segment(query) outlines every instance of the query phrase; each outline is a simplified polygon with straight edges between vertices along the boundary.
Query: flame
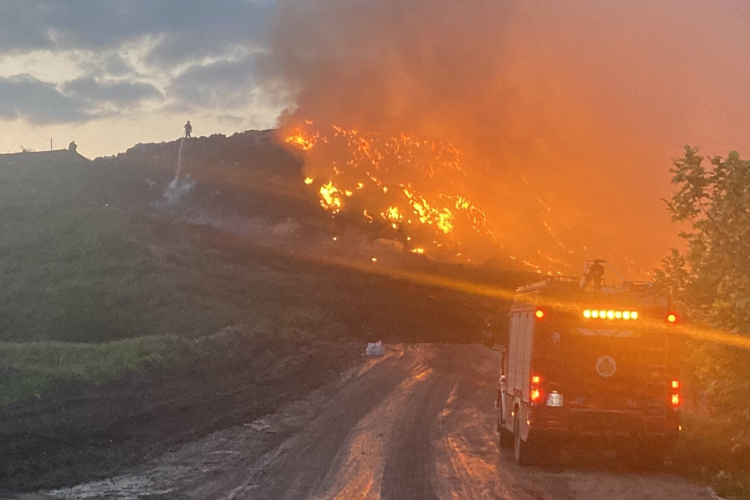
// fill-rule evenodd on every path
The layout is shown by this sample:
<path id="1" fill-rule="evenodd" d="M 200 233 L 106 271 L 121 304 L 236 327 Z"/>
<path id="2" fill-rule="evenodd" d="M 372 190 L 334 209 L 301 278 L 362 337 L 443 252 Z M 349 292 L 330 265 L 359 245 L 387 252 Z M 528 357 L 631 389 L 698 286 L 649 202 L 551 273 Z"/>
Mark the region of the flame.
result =
<path id="1" fill-rule="evenodd" d="M 285 142 L 292 144 L 297 145 L 301 147 L 303 151 L 308 151 L 313 148 L 314 144 L 319 137 L 318 133 L 308 138 L 300 128 L 296 128 L 290 135 L 285 138 Z M 313 124 L 310 121 L 309 124 Z"/>
<path id="2" fill-rule="evenodd" d="M 453 215 L 448 208 L 437 209 L 431 206 L 429 202 L 424 197 L 416 195 L 408 188 L 404 188 L 403 191 L 407 198 L 409 204 L 418 216 L 419 220 L 422 224 L 435 224 L 445 235 L 453 231 Z"/>
<path id="3" fill-rule="evenodd" d="M 394 206 L 387 208 L 387 210 L 381 215 L 390 221 L 395 222 L 400 220 L 404 217 L 399 213 L 398 207 Z"/>
<path id="4" fill-rule="evenodd" d="M 321 198 L 320 202 L 322 207 L 330 211 L 334 214 L 338 213 L 341 209 L 342 205 L 341 195 L 343 192 L 333 185 L 332 181 L 329 181 L 328 183 L 320 187 L 319 191 Z"/>
<path id="5" fill-rule="evenodd" d="M 425 249 L 422 247 L 415 247 L 410 250 L 411 252 L 412 253 L 421 255 L 425 253 Z"/>
<path id="6" fill-rule="evenodd" d="M 461 152 L 452 145 L 404 134 L 389 137 L 331 125 L 329 134 L 322 129 L 310 131 L 312 123 L 306 122 L 293 128 L 284 141 L 307 152 L 314 150 L 315 175 L 305 178 L 305 185 L 312 185 L 315 178 L 322 176 L 331 179 L 318 188 L 320 206 L 335 215 L 350 205 L 373 224 L 375 213 L 395 231 L 408 231 L 408 241 L 418 234 L 427 235 L 419 228 L 427 228 L 443 238 L 447 238 L 446 247 L 461 243 L 456 228 L 463 226 L 494 241 L 496 237 L 489 228 L 485 211 L 476 205 L 461 192 L 465 172 Z M 435 187 L 442 189 L 436 192 Z"/>

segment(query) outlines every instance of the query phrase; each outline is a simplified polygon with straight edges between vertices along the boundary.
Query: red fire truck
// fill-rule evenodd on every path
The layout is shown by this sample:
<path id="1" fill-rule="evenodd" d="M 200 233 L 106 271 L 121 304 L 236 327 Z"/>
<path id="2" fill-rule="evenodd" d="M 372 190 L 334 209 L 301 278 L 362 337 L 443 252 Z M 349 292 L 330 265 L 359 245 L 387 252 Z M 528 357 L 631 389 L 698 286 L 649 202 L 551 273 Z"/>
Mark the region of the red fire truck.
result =
<path id="1" fill-rule="evenodd" d="M 509 333 L 504 351 L 497 401 L 497 425 L 501 446 L 513 448 L 515 459 L 522 464 L 536 463 L 552 457 L 561 444 L 574 443 L 578 446 L 615 449 L 635 465 L 653 469 L 662 465 L 665 453 L 675 444 L 679 430 L 679 408 L 681 404 L 678 341 L 671 325 L 677 321 L 668 297 L 656 293 L 651 283 L 624 281 L 617 286 L 607 287 L 604 282 L 605 260 L 587 261 L 583 278 L 553 277 L 517 289 L 515 299 L 510 311 Z"/>

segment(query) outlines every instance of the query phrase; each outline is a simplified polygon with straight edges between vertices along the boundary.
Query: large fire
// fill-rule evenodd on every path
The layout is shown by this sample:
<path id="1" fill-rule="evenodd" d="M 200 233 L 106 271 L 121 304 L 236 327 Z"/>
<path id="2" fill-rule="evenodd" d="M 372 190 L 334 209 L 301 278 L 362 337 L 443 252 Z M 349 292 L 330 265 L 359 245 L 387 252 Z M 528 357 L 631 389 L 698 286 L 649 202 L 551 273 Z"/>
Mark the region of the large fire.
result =
<path id="1" fill-rule="evenodd" d="M 312 122 L 306 121 L 304 126 L 296 126 L 285 138 L 285 142 L 298 147 L 305 152 L 315 152 L 326 161 L 319 161 L 303 182 L 318 192 L 320 205 L 334 215 L 346 210 L 359 213 L 371 222 L 378 220 L 407 236 L 406 241 L 411 242 L 413 236 L 419 234 L 421 246 L 412 245 L 411 253 L 426 254 L 423 240 L 430 239 L 432 245 L 460 258 L 461 236 L 468 230 L 490 242 L 495 241 L 495 236 L 489 228 L 485 211 L 476 205 L 462 192 L 465 160 L 461 152 L 451 145 L 403 134 L 391 137 L 344 128 L 333 125 L 323 130 L 312 130 Z"/>
<path id="2" fill-rule="evenodd" d="M 278 120 L 290 145 L 305 153 L 305 172 L 316 195 L 324 184 L 354 192 L 351 198 L 339 193 L 338 217 L 361 216 L 415 236 L 408 242 L 422 245 L 431 256 L 438 241 L 455 246 L 461 240 L 461 258 L 505 257 L 543 273 L 579 274 L 583 259 L 605 258 L 614 263 L 624 276 L 643 280 L 676 243 L 677 232 L 661 200 L 672 195 L 669 166 L 688 143 L 711 155 L 747 149 L 744 74 L 750 67 L 745 56 L 750 38 L 724 35 L 745 30 L 747 2 L 690 1 L 679 2 L 604 2 L 597 0 L 546 2 L 500 2 L 489 0 L 409 2 L 371 0 L 365 8 L 353 8 L 349 0 L 280 0 L 267 50 L 257 55 L 267 91 L 289 105 Z M 482 244 L 473 236 L 488 223 L 498 246 Z M 688 74 L 695 66 L 706 69 L 685 85 L 676 85 L 675 75 Z M 722 70 L 731 66 L 737 78 L 726 78 Z"/>

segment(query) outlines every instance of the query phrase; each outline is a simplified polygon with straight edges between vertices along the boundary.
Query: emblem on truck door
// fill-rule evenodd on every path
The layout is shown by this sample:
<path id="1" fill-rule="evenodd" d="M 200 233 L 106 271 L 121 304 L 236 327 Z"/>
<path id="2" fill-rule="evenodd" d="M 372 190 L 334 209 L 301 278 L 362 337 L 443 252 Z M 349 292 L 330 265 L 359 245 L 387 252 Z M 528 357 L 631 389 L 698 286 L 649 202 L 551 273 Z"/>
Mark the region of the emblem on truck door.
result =
<path id="1" fill-rule="evenodd" d="M 616 371 L 617 366 L 616 362 L 612 357 L 607 355 L 603 355 L 597 359 L 596 364 L 596 370 L 599 375 L 605 378 L 611 377 Z"/>

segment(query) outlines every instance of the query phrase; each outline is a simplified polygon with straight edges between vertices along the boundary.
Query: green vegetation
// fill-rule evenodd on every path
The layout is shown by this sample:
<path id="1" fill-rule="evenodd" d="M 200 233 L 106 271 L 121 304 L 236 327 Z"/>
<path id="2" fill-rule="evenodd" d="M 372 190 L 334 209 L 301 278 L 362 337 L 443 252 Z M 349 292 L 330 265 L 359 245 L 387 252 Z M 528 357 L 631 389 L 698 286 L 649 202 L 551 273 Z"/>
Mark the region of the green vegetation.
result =
<path id="1" fill-rule="evenodd" d="M 175 336 L 149 336 L 96 344 L 56 342 L 0 343 L 0 404 L 5 404 L 25 397 L 38 396 L 51 390 L 83 383 L 95 383 L 118 377 L 128 371 L 145 366 L 164 366 L 186 359 L 192 351 L 190 343 Z"/>
<path id="2" fill-rule="evenodd" d="M 690 229 L 680 234 L 687 244 L 684 251 L 673 250 L 657 274 L 657 284 L 673 291 L 678 305 L 687 321 L 738 335 L 750 335 L 750 161 L 741 160 L 737 152 L 731 152 L 726 159 L 710 158 L 710 167 L 704 167 L 704 159 L 694 148 L 686 147 L 685 156 L 676 160 L 671 171 L 678 190 L 668 202 L 668 208 L 674 220 L 688 225 Z M 691 388 L 685 409 L 685 430 L 683 439 L 674 455 L 677 469 L 704 480 L 713 485 L 720 494 L 750 498 L 750 352 L 735 347 L 691 340 L 686 344 L 684 368 L 686 386 Z"/>
<path id="3" fill-rule="evenodd" d="M 30 342 L 26 343 L 0 342 L 0 405 L 31 397 L 41 397 L 47 393 L 66 389 L 79 390 L 82 384 L 98 383 L 118 378 L 128 372 L 143 368 L 161 368 L 215 358 L 228 357 L 246 347 L 246 340 L 249 336 L 264 335 L 261 331 L 244 328 L 226 328 L 215 333 L 191 339 L 170 335 L 144 336 L 101 343 L 45 342 Z M 273 337 L 278 338 L 279 334 L 273 333 Z"/>

